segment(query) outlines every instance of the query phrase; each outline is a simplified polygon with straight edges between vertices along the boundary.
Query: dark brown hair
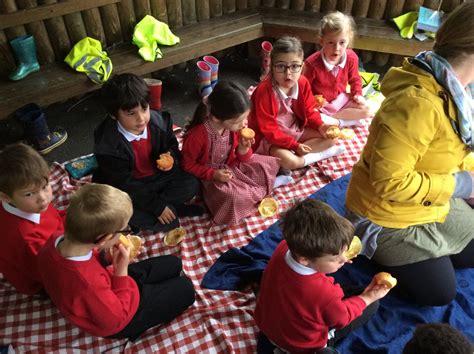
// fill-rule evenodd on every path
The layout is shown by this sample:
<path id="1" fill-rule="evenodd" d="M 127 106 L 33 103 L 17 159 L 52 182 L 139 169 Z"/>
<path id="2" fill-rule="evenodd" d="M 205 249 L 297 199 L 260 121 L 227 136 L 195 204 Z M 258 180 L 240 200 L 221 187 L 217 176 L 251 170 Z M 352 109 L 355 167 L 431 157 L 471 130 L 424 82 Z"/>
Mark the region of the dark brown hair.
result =
<path id="1" fill-rule="evenodd" d="M 185 130 L 188 131 L 194 127 L 203 123 L 206 117 L 210 114 L 220 121 L 224 121 L 236 118 L 238 117 L 250 109 L 250 99 L 246 90 L 240 85 L 236 83 L 225 81 L 219 81 L 213 89 L 212 93 L 207 98 L 207 104 L 201 101 L 197 107 L 192 118 L 185 127 Z"/>
<path id="2" fill-rule="evenodd" d="M 330 206 L 325 203 L 315 199 L 307 199 L 298 203 L 286 212 L 281 225 L 284 237 L 293 256 L 305 257 L 311 259 L 317 258 L 326 255 L 337 255 L 343 250 L 344 246 L 349 246 L 354 234 L 354 229 L 352 224 L 346 219 L 337 214 Z"/>
<path id="3" fill-rule="evenodd" d="M 40 186 L 49 181 L 49 168 L 47 163 L 39 153 L 31 147 L 22 143 L 7 145 L 0 153 L 0 191 L 12 198 L 14 191 L 31 186 Z"/>

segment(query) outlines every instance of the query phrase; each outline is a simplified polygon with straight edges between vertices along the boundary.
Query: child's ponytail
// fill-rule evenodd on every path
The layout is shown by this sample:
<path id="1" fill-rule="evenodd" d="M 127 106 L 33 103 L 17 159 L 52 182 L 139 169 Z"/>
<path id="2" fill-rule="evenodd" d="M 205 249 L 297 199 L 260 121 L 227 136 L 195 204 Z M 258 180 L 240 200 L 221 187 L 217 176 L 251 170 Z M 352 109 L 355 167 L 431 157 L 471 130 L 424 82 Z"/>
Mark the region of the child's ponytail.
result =
<path id="1" fill-rule="evenodd" d="M 203 123 L 205 118 L 208 114 L 207 110 L 208 110 L 207 106 L 208 105 L 203 102 L 208 99 L 205 96 L 202 101 L 200 101 L 198 105 L 195 110 L 195 111 L 191 120 L 189 120 L 185 127 L 185 131 L 187 132 L 194 127 L 199 125 Z"/>

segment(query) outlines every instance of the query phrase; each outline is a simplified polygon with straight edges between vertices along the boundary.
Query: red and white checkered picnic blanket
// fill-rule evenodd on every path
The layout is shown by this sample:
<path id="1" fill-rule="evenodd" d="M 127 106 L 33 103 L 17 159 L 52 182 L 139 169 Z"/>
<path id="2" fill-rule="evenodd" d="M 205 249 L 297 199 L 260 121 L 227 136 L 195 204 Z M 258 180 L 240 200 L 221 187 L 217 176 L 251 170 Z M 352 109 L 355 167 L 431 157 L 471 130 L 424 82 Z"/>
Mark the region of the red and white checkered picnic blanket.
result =
<path id="1" fill-rule="evenodd" d="M 162 241 L 164 234 L 139 233 L 145 240 L 144 251 L 138 258 L 143 259 L 153 256 L 173 254 L 182 258 L 184 270 L 193 282 L 197 295 L 194 305 L 166 326 L 149 329 L 140 339 L 133 343 L 126 340 L 113 340 L 90 336 L 65 320 L 47 297 L 30 297 L 19 294 L 0 276 L 0 345 L 10 345 L 18 353 L 59 353 L 100 352 L 199 353 L 247 353 L 255 351 L 257 330 L 252 317 L 256 299 L 252 292 L 220 291 L 204 289 L 199 286 L 206 272 L 219 256 L 232 247 L 241 247 L 247 244 L 259 233 L 274 223 L 279 217 L 263 218 L 255 208 L 255 214 L 232 226 L 214 226 L 208 216 L 181 219 L 181 223 L 187 232 L 185 239 L 176 247 L 166 247 Z M 280 202 L 280 213 L 293 205 L 295 201 L 307 197 L 331 181 L 349 172 L 356 161 L 367 138 L 367 126 L 356 128 L 357 137 L 352 140 L 341 142 L 347 148 L 345 153 L 293 173 L 294 182 L 275 190 L 271 196 Z M 51 182 L 55 197 L 54 204 L 59 209 L 66 209 L 70 195 L 82 185 L 90 182 L 90 176 L 78 181 L 70 179 L 63 166 L 56 163 L 51 166 Z"/>

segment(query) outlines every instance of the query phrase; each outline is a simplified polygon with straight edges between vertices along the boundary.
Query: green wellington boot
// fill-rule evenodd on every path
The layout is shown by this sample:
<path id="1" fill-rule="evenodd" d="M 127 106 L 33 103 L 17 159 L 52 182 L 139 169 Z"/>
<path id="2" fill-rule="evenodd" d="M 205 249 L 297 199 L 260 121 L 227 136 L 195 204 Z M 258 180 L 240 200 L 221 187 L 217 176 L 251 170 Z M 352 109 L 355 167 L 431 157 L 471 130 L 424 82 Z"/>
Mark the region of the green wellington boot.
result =
<path id="1" fill-rule="evenodd" d="M 10 43 L 17 61 L 17 68 L 14 72 L 9 75 L 9 78 L 14 81 L 20 80 L 22 79 L 31 73 L 39 71 L 40 67 L 37 58 L 35 41 L 33 35 L 25 35 L 13 39 Z"/>

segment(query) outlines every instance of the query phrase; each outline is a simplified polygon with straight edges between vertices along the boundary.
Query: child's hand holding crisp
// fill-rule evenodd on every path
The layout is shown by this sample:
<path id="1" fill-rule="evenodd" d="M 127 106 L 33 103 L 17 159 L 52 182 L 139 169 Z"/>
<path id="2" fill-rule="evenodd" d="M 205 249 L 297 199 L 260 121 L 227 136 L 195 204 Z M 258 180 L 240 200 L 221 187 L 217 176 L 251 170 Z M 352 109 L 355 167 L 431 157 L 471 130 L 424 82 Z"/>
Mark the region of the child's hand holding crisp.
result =
<path id="1" fill-rule="evenodd" d="M 378 285 L 375 278 L 373 278 L 371 282 L 365 289 L 360 296 L 366 303 L 368 305 L 384 297 L 391 290 L 384 285 Z"/>
<path id="2" fill-rule="evenodd" d="M 251 147 L 255 142 L 255 140 L 254 138 L 248 139 L 241 136 L 239 142 L 238 149 L 238 153 L 241 155 L 245 155 Z"/>
<path id="3" fill-rule="evenodd" d="M 301 156 L 306 155 L 306 154 L 311 152 L 312 150 L 313 149 L 309 146 L 304 144 L 299 144 L 298 147 L 295 152 L 298 156 Z"/>
<path id="4" fill-rule="evenodd" d="M 214 173 L 213 179 L 219 182 L 224 183 L 228 182 L 231 178 L 232 179 L 232 172 L 226 169 L 217 169 L 219 170 L 215 170 Z"/>
<path id="5" fill-rule="evenodd" d="M 126 247 L 120 242 L 114 247 L 113 252 L 113 258 L 112 262 L 114 269 L 114 276 L 128 276 L 128 270 L 130 251 L 130 247 Z"/>

